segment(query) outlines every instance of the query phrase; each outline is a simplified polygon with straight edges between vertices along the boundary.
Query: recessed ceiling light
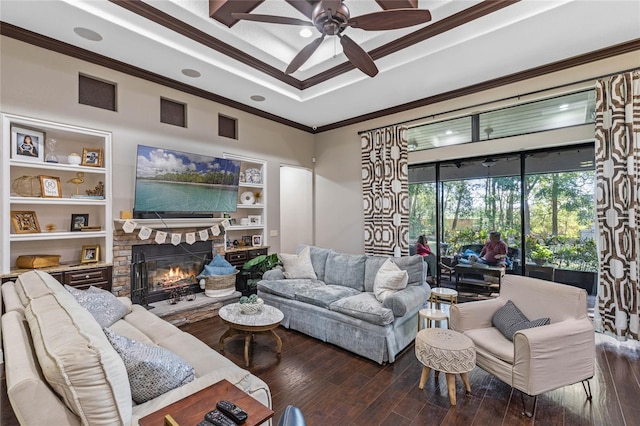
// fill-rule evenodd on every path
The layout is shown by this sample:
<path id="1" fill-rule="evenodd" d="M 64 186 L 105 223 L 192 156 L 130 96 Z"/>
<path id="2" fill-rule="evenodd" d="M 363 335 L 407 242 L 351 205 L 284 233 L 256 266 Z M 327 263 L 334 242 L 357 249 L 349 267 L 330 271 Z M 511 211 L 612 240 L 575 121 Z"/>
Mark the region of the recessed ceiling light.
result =
<path id="1" fill-rule="evenodd" d="M 257 102 L 261 102 L 265 101 L 266 98 L 264 96 L 258 95 L 253 95 L 249 98 L 252 99 L 252 100 Z"/>
<path id="2" fill-rule="evenodd" d="M 197 78 L 201 76 L 201 73 L 196 70 L 190 69 L 184 69 L 181 71 L 183 75 L 194 78 Z"/>
<path id="3" fill-rule="evenodd" d="M 85 39 L 92 41 L 101 41 L 103 38 L 100 34 L 92 30 L 82 27 L 77 27 L 72 30 L 77 34 L 77 35 Z"/>
<path id="4" fill-rule="evenodd" d="M 565 110 L 569 108 L 569 104 L 563 104 L 559 106 L 560 111 L 561 110 Z"/>
<path id="5" fill-rule="evenodd" d="M 312 31 L 308 28 L 303 28 L 299 33 L 300 36 L 304 38 L 308 38 L 312 36 Z"/>
<path id="6" fill-rule="evenodd" d="M 447 129 L 446 134 L 449 135 L 453 134 L 453 131 L 452 130 L 448 130 Z"/>

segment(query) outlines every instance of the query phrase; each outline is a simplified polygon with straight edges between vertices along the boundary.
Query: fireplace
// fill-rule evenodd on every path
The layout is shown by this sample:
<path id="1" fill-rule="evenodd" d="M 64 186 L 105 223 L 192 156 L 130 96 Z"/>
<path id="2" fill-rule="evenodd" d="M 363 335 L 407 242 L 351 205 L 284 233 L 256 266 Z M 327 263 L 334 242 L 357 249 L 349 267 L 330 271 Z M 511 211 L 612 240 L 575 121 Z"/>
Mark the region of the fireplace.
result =
<path id="1" fill-rule="evenodd" d="M 132 246 L 131 277 L 131 296 L 133 303 L 138 303 L 142 305 L 167 299 L 179 295 L 194 294 L 202 291 L 196 277 L 203 269 L 204 265 L 210 262 L 212 258 L 212 247 L 209 241 L 200 241 L 190 245 L 183 243 L 176 246 L 169 244 L 156 244 L 136 245 Z"/>

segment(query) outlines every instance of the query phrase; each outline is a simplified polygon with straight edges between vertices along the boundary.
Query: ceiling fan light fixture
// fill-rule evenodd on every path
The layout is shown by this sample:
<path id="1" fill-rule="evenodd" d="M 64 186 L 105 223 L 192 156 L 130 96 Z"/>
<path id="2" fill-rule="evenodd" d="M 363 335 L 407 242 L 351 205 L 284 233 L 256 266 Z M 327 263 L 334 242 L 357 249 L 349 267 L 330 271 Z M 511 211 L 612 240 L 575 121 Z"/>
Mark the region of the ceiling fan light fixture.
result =
<path id="1" fill-rule="evenodd" d="M 303 28 L 299 33 L 300 36 L 304 38 L 308 38 L 312 36 L 313 35 L 312 31 L 308 28 Z"/>

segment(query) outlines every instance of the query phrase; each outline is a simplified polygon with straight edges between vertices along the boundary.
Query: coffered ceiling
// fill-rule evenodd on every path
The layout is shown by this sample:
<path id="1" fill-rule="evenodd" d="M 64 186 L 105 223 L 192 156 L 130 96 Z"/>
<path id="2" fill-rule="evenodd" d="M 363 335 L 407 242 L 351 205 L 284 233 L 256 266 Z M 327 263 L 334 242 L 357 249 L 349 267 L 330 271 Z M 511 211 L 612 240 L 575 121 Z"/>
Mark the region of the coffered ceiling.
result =
<path id="1" fill-rule="evenodd" d="M 318 49 L 299 70 L 290 75 L 283 73 L 288 64 L 302 48 L 320 35 L 316 28 L 236 20 L 230 13 L 237 12 L 280 16 L 310 21 L 313 8 L 318 0 L 110 0 L 1 0 L 0 6 L 1 33 L 6 35 L 106 66 L 220 102 L 309 131 L 320 131 L 394 111 L 424 104 L 447 93 L 494 85 L 501 80 L 534 75 L 604 57 L 640 49 L 640 2 L 633 0 L 488 0 L 344 0 L 352 17 L 399 7 L 426 9 L 433 15 L 431 22 L 399 30 L 375 31 L 347 28 L 345 33 L 371 55 L 380 73 L 372 78 L 353 67 L 344 55 L 338 37 L 327 36 Z M 309 39 L 299 35 L 304 27 L 312 30 Z"/>

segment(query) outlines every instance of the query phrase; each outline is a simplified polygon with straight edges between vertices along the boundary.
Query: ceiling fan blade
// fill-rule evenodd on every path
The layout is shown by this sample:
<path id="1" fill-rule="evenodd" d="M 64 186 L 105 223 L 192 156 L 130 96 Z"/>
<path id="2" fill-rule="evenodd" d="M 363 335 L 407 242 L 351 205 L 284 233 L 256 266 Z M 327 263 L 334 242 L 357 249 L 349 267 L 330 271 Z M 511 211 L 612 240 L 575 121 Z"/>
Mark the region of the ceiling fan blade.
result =
<path id="1" fill-rule="evenodd" d="M 299 19 L 295 18 L 284 17 L 278 16 L 257 14 L 247 13 L 231 13 L 232 17 L 239 20 L 244 20 L 268 23 L 305 26 L 313 26 L 312 22 Z"/>
<path id="2" fill-rule="evenodd" d="M 383 11 L 357 16 L 350 19 L 347 24 L 354 28 L 359 28 L 365 30 L 379 31 L 386 30 L 399 29 L 428 22 L 432 19 L 429 10 L 411 9 L 391 9 Z"/>
<path id="3" fill-rule="evenodd" d="M 374 62 L 367 52 L 363 49 L 355 42 L 346 35 L 342 34 L 342 35 L 339 34 L 341 44 L 345 54 L 352 64 L 370 77 L 373 77 L 379 72 Z"/>
<path id="4" fill-rule="evenodd" d="M 302 49 L 294 58 L 288 66 L 284 73 L 290 74 L 294 72 L 300 68 L 313 54 L 318 48 L 326 36 L 323 34 L 322 36 L 314 40 Z"/>

